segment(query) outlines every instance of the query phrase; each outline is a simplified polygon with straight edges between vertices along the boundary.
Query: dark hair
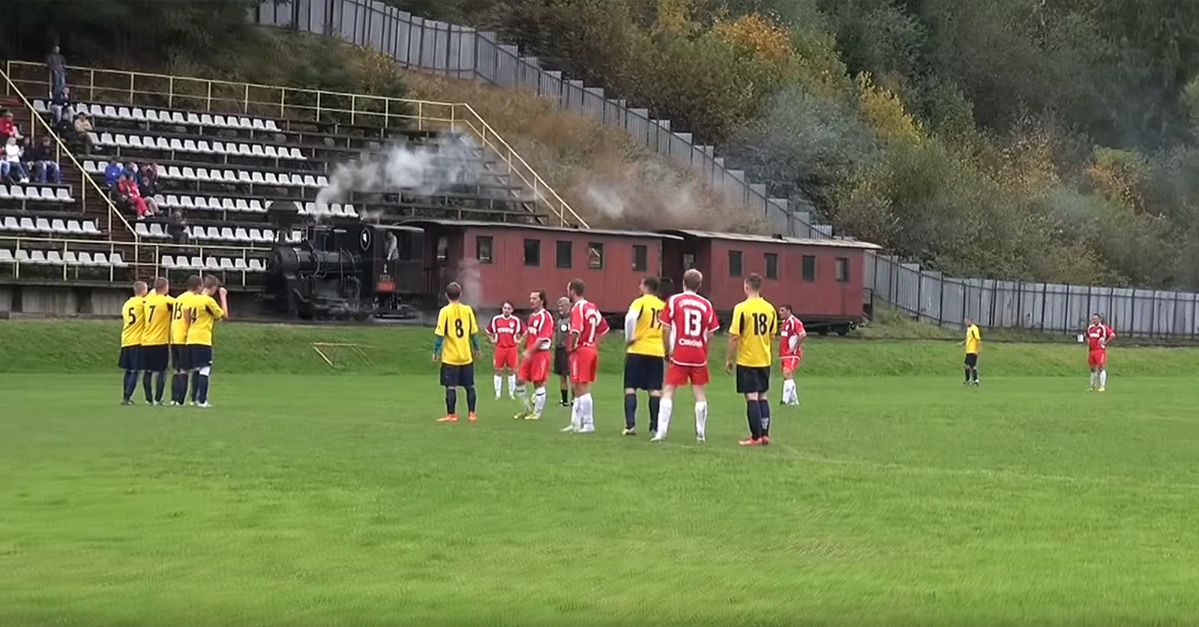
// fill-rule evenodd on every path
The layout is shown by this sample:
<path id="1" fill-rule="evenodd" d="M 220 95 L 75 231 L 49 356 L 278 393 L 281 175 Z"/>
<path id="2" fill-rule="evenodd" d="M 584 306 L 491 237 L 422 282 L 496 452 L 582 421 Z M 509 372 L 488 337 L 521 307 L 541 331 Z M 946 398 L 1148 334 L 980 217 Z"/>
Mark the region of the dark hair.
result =
<path id="1" fill-rule="evenodd" d="M 547 293 L 543 290 L 534 290 L 533 292 L 538 296 L 541 306 L 544 307 L 547 305 Z"/>
<path id="2" fill-rule="evenodd" d="M 460 299 L 462 291 L 461 285 L 456 282 L 450 282 L 445 289 L 445 294 L 450 301 L 456 301 Z"/>
<path id="3" fill-rule="evenodd" d="M 660 282 L 658 278 L 650 276 L 642 279 L 642 283 L 645 287 L 648 293 L 656 295 L 659 293 L 660 286 Z"/>
<path id="4" fill-rule="evenodd" d="M 793 307 L 789 304 L 785 304 L 780 306 L 780 308 L 785 310 L 789 313 L 793 312 Z"/>
<path id="5" fill-rule="evenodd" d="M 511 308 L 515 309 L 515 308 L 514 304 L 510 301 L 505 301 L 502 303 L 502 307 L 505 306 L 511 307 Z"/>
<path id="6" fill-rule="evenodd" d="M 161 290 L 165 289 L 169 287 L 169 283 L 167 278 L 163 277 L 157 277 L 154 282 L 154 288 L 157 290 Z"/>
<path id="7" fill-rule="evenodd" d="M 745 282 L 753 291 L 760 291 L 763 280 L 760 274 L 752 273 L 746 277 Z"/>
<path id="8" fill-rule="evenodd" d="M 204 278 L 204 288 L 210 288 L 219 287 L 221 284 L 219 278 L 214 275 L 209 275 Z"/>
<path id="9" fill-rule="evenodd" d="M 586 288 L 584 281 L 580 279 L 574 279 L 569 282 L 568 287 L 569 294 L 570 293 L 580 297 L 584 295 Z"/>
<path id="10" fill-rule="evenodd" d="M 188 291 L 193 291 L 203 285 L 203 279 L 198 275 L 192 275 L 187 278 L 186 285 Z"/>

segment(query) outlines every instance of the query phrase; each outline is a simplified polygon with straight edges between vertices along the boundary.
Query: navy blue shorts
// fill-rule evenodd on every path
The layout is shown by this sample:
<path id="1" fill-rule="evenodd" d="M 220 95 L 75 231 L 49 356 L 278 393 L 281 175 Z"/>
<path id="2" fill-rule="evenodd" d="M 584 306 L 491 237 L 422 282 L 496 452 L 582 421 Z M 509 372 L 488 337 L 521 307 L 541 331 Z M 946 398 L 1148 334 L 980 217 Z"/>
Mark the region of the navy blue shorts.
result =
<path id="1" fill-rule="evenodd" d="M 119 367 L 127 371 L 135 371 L 140 369 L 140 356 L 141 346 L 127 346 L 121 348 L 120 355 L 118 363 Z"/>
<path id="2" fill-rule="evenodd" d="M 771 367 L 753 367 L 736 365 L 736 392 L 739 394 L 764 393 L 769 390 L 770 376 Z"/>
<path id="3" fill-rule="evenodd" d="M 624 371 L 624 388 L 638 390 L 662 390 L 665 364 L 664 358 L 638 354 L 627 354 Z"/>
<path id="4" fill-rule="evenodd" d="M 441 364 L 440 373 L 440 382 L 443 387 L 475 387 L 473 363 L 470 364 L 460 365 Z"/>
<path id="5" fill-rule="evenodd" d="M 211 366 L 213 361 L 213 348 L 209 345 L 187 345 L 188 363 L 188 368 L 194 370 Z"/>
<path id="6" fill-rule="evenodd" d="M 169 346 L 165 345 L 147 346 L 142 346 L 139 358 L 139 368 L 144 371 L 161 372 L 168 370 L 169 365 L 170 352 Z"/>
<path id="7" fill-rule="evenodd" d="M 172 367 L 177 370 L 190 370 L 187 345 L 171 345 L 170 352 Z"/>

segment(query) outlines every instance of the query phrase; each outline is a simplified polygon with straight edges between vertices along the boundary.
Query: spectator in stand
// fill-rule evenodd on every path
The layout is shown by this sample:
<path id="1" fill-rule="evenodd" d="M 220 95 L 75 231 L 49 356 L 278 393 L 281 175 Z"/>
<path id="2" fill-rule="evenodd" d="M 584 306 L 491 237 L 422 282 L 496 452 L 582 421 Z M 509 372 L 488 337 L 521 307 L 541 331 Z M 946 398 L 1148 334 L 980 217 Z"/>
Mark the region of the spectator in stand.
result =
<path id="1" fill-rule="evenodd" d="M 51 97 L 56 98 L 62 94 L 66 89 L 66 75 L 65 60 L 58 46 L 54 46 L 45 61 L 50 72 L 51 80 Z"/>
<path id="2" fill-rule="evenodd" d="M 36 180 L 44 183 L 61 184 L 61 169 L 55 158 L 55 151 L 50 137 L 43 136 L 40 143 L 28 150 L 25 156 L 26 161 L 32 163 Z"/>
<path id="3" fill-rule="evenodd" d="M 0 142 L 6 145 L 9 138 L 13 138 L 20 140 L 23 138 L 14 120 L 13 112 L 5 110 L 0 118 Z"/>
<path id="4" fill-rule="evenodd" d="M 143 219 L 148 216 L 148 208 L 146 202 L 140 195 L 137 183 L 131 178 L 122 173 L 118 179 L 117 188 L 117 193 L 120 200 L 133 208 L 136 212 L 138 220 Z"/>
<path id="5" fill-rule="evenodd" d="M 76 115 L 74 123 L 75 139 L 76 143 L 82 146 L 86 154 L 91 155 L 94 147 L 90 134 L 93 130 L 93 126 L 88 115 L 81 113 Z"/>
<path id="6" fill-rule="evenodd" d="M 0 180 L 7 179 L 13 182 L 27 183 L 29 178 L 22 161 L 24 151 L 17 143 L 17 138 L 14 136 L 9 136 L 4 146 L 3 155 L 3 159 L 0 163 Z"/>
<path id="7" fill-rule="evenodd" d="M 62 125 L 64 121 L 68 122 L 75 117 L 73 104 L 70 100 L 70 92 L 69 87 L 65 87 L 60 94 L 51 101 L 50 108 L 54 116 L 53 122 L 56 128 Z"/>
<path id="8" fill-rule="evenodd" d="M 159 206 L 155 197 L 159 190 L 157 182 L 157 173 L 156 166 L 152 164 L 146 164 L 141 167 L 140 180 L 138 184 L 140 196 L 144 199 L 149 209 L 150 215 L 157 215 L 161 213 Z"/>
<path id="9" fill-rule="evenodd" d="M 140 185 L 141 179 L 141 175 L 137 165 L 135 162 L 130 161 L 123 167 L 122 174 L 124 175 L 135 183 Z"/>
<path id="10" fill-rule="evenodd" d="M 123 167 L 118 162 L 111 162 L 106 168 L 104 173 L 105 177 L 105 187 L 111 190 L 115 189 L 119 179 L 123 174 Z"/>
<path id="11" fill-rule="evenodd" d="M 188 237 L 187 222 L 181 210 L 175 210 L 170 218 L 167 227 L 167 232 L 174 240 L 176 244 L 183 245 L 187 243 Z"/>

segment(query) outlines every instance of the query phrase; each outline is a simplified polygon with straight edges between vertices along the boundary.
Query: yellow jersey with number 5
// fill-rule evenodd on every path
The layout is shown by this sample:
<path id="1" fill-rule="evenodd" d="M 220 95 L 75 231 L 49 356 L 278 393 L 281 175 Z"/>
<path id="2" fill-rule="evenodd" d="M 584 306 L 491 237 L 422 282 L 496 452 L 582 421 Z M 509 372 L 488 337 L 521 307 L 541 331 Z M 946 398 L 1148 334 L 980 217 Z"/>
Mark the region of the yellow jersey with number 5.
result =
<path id="1" fill-rule="evenodd" d="M 121 347 L 141 346 L 145 323 L 144 296 L 132 296 L 122 305 L 122 315 L 123 323 L 121 335 Z"/>
<path id="2" fill-rule="evenodd" d="M 760 297 L 749 298 L 735 306 L 730 326 L 729 333 L 740 338 L 737 350 L 736 364 L 745 367 L 769 367 L 772 363 L 772 338 L 778 331 L 777 309 L 769 302 Z"/>
<path id="3" fill-rule="evenodd" d="M 440 309 L 435 335 L 444 338 L 441 351 L 441 362 L 446 365 L 461 366 L 473 363 L 473 354 L 471 346 L 471 338 L 478 334 L 479 330 L 476 318 L 472 308 L 468 305 L 457 303 L 451 303 Z"/>

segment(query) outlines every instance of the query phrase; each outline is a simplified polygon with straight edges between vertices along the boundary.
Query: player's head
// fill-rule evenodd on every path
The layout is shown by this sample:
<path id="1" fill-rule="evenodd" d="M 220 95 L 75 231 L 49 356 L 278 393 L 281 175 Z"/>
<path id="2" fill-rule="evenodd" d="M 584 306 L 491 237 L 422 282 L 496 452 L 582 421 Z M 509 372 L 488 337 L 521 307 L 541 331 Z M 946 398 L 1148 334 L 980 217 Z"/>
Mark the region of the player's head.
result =
<path id="1" fill-rule="evenodd" d="M 972 318 L 968 316 L 964 317 L 964 322 L 966 326 L 970 326 L 974 324 L 974 322 Z"/>
<path id="2" fill-rule="evenodd" d="M 642 295 L 648 294 L 657 296 L 659 294 L 660 284 L 659 279 L 655 277 L 644 277 L 639 284 L 639 290 Z"/>
<path id="3" fill-rule="evenodd" d="M 210 275 L 204 278 L 204 279 L 202 292 L 207 295 L 212 296 L 216 294 L 221 286 L 220 281 L 216 276 Z"/>
<path id="4" fill-rule="evenodd" d="M 506 301 L 502 305 L 502 314 L 505 316 L 511 316 L 514 311 L 514 307 L 511 302 Z"/>
<path id="5" fill-rule="evenodd" d="M 761 294 L 762 278 L 758 273 L 752 273 L 748 275 L 744 281 L 744 290 L 747 296 L 753 297 Z"/>
<path id="6" fill-rule="evenodd" d="M 699 270 L 693 268 L 684 272 L 683 279 L 683 285 L 686 290 L 696 292 L 702 284 L 703 276 Z"/>
<path id="7" fill-rule="evenodd" d="M 159 277 L 155 279 L 154 288 L 156 292 L 162 295 L 166 295 L 169 291 L 169 282 L 167 278 L 163 277 Z"/>
<path id="8" fill-rule="evenodd" d="M 570 311 L 571 303 L 570 298 L 564 296 L 558 299 L 558 310 L 561 315 L 565 315 Z"/>
<path id="9" fill-rule="evenodd" d="M 135 295 L 140 297 L 146 295 L 148 290 L 147 282 L 142 281 L 136 281 L 133 285 L 133 291 Z"/>
<path id="10" fill-rule="evenodd" d="M 1091 316 L 1091 323 L 1097 325 L 1102 323 L 1103 319 L 1101 315 L 1097 313 L 1093 313 Z"/>
<path id="11" fill-rule="evenodd" d="M 531 292 L 529 296 L 529 301 L 531 308 L 535 311 L 539 311 L 545 307 L 547 296 L 544 290 L 537 290 Z"/>
<path id="12" fill-rule="evenodd" d="M 785 304 L 780 306 L 779 310 L 779 314 L 781 318 L 788 318 L 792 315 L 793 311 L 792 305 Z"/>
<path id="13" fill-rule="evenodd" d="M 195 293 L 199 293 L 203 286 L 203 279 L 198 275 L 192 275 L 187 278 L 186 285 L 187 291 Z"/>
<path id="14" fill-rule="evenodd" d="M 586 286 L 583 280 L 579 279 L 574 279 L 568 283 L 568 294 L 572 302 L 575 302 L 583 298 L 586 290 Z"/>
<path id="15" fill-rule="evenodd" d="M 462 288 L 460 284 L 456 282 L 450 282 L 445 289 L 445 294 L 450 303 L 458 302 L 461 298 Z"/>

